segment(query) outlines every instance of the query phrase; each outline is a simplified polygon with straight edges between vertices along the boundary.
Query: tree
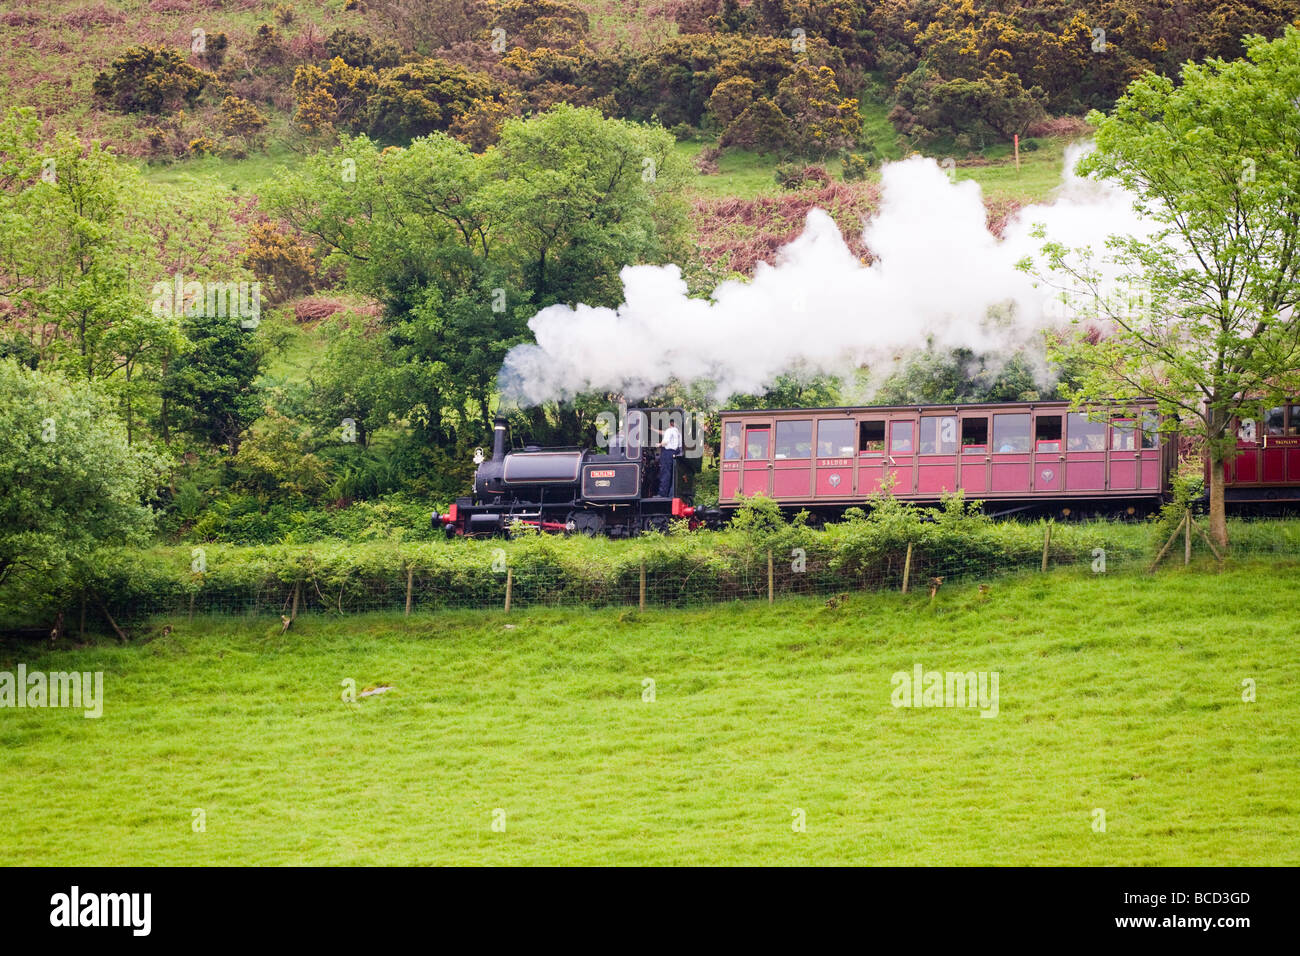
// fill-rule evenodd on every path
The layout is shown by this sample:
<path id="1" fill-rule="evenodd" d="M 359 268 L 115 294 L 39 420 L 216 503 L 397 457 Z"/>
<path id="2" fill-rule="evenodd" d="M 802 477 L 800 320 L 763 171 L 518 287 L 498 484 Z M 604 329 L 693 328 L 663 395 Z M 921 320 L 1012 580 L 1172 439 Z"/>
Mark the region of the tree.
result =
<path id="1" fill-rule="evenodd" d="M 145 501 L 161 471 L 161 460 L 145 447 L 127 444 L 125 428 L 107 397 L 91 383 L 71 381 L 60 374 L 27 369 L 11 359 L 0 359 L 0 585 L 13 585 L 19 577 L 39 578 L 45 588 L 99 545 L 142 542 L 152 529 L 154 514 Z M 28 604 L 20 593 L 18 606 Z"/>
<path id="2" fill-rule="evenodd" d="M 627 264 L 670 261 L 682 251 L 686 209 L 680 195 L 686 172 L 672 136 L 663 129 L 603 118 L 596 110 L 562 105 L 538 117 L 507 121 L 497 146 L 482 159 L 487 177 L 483 198 L 501 225 L 513 265 L 519 271 L 531 302 L 539 307 L 558 302 L 616 305 L 622 297 L 618 272 Z"/>
<path id="3" fill-rule="evenodd" d="M 1083 381 L 1069 394 L 1077 403 L 1155 397 L 1163 413 L 1181 416 L 1181 426 L 1209 455 L 1211 532 L 1225 546 L 1224 461 L 1236 446 L 1231 422 L 1281 398 L 1300 379 L 1300 328 L 1293 314 L 1300 292 L 1300 73 L 1300 29 L 1288 28 L 1281 39 L 1249 38 L 1246 59 L 1185 65 L 1180 83 L 1151 73 L 1132 83 L 1110 116 L 1094 112 L 1088 120 L 1098 128 L 1096 150 L 1080 162 L 1080 172 L 1117 183 L 1137 195 L 1136 207 L 1158 227 L 1149 238 L 1114 237 L 1107 243 L 1112 264 L 1107 266 L 1053 243 L 1046 246 L 1050 271 L 1081 310 L 1080 329 L 1058 352 L 1078 361 Z M 1141 287 L 1141 301 L 1109 292 L 1102 270 L 1118 268 Z"/>
<path id="4" fill-rule="evenodd" d="M 330 253 L 325 265 L 342 267 L 350 286 L 385 303 L 384 325 L 400 376 L 391 386 L 384 411 L 416 432 L 430 446 L 449 448 L 478 442 L 488 429 L 497 373 L 508 348 L 527 339 L 526 319 L 537 307 L 557 302 L 615 304 L 622 295 L 618 271 L 628 263 L 665 262 L 680 254 L 686 214 L 680 191 L 685 172 L 671 135 L 661 129 L 602 118 L 597 111 L 565 106 L 532 119 L 507 121 L 497 147 L 479 156 L 448 135 L 437 133 L 415 140 L 408 148 L 382 148 L 365 137 L 345 140 L 336 152 L 316 156 L 265 192 L 267 205 Z M 537 440 L 579 441 L 576 419 L 570 409 L 534 419 Z"/>
<path id="5" fill-rule="evenodd" d="M 120 389 L 129 434 L 133 436 L 141 383 L 154 377 L 166 355 L 178 344 L 177 323 L 152 313 L 143 290 L 160 272 L 155 256 L 158 240 L 150 234 L 161 220 L 169 220 L 168 234 L 188 232 L 160 214 L 160 197 L 145 186 L 134 171 L 123 166 L 96 144 L 86 149 L 74 136 L 62 135 L 49 148 L 40 145 L 34 118 L 28 111 L 14 111 L 0 125 L 0 296 L 8 297 L 14 314 L 9 328 L 28 337 L 43 367 L 59 368 L 76 377 L 106 382 L 109 389 Z"/>
<path id="6" fill-rule="evenodd" d="M 241 435 L 262 412 L 262 401 L 254 383 L 261 372 L 262 354 L 252 331 L 242 327 L 239 316 L 208 314 L 207 308 L 191 308 L 184 322 L 188 348 L 171 361 L 162 384 L 162 393 L 175 426 L 214 445 L 226 445 L 232 454 L 238 451 Z"/>

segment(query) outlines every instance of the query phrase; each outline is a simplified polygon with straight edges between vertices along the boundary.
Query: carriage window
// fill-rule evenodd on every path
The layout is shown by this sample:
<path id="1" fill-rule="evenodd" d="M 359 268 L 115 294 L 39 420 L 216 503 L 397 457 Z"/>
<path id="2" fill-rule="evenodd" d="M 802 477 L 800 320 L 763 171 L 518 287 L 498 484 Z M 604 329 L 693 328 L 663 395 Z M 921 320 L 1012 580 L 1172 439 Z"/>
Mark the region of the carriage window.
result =
<path id="1" fill-rule="evenodd" d="M 988 438 L 988 418 L 964 418 L 961 423 L 961 442 L 963 454 L 985 454 L 987 450 Z"/>
<path id="2" fill-rule="evenodd" d="M 1144 450 L 1157 448 L 1159 444 L 1159 422 L 1157 417 L 1154 413 L 1147 411 L 1142 414 L 1142 425 L 1141 446 Z"/>
<path id="3" fill-rule="evenodd" d="M 994 415 L 994 450 L 998 453 L 1022 453 L 1030 451 L 1030 415 L 1026 413 Z"/>
<path id="4" fill-rule="evenodd" d="M 1060 452 L 1062 447 L 1061 443 L 1062 433 L 1062 418 L 1058 415 L 1051 416 L 1038 416 L 1035 421 L 1035 450 L 1040 453 L 1049 452 Z"/>
<path id="5" fill-rule="evenodd" d="M 1289 405 L 1289 414 L 1288 425 L 1286 434 L 1292 436 L 1300 435 L 1300 405 Z"/>
<path id="6" fill-rule="evenodd" d="M 804 421 L 780 421 L 776 422 L 775 455 L 776 459 L 807 459 L 811 457 L 812 430 L 812 420 Z"/>
<path id="7" fill-rule="evenodd" d="M 730 422 L 725 425 L 723 460 L 739 460 L 741 456 L 741 424 L 737 422 Z"/>
<path id="8" fill-rule="evenodd" d="M 1112 421 L 1111 442 L 1111 451 L 1134 451 L 1134 434 L 1136 430 L 1136 423 L 1130 419 L 1116 419 Z"/>
<path id="9" fill-rule="evenodd" d="M 861 454 L 882 454 L 885 446 L 885 421 L 861 421 L 859 432 L 859 449 Z"/>
<path id="10" fill-rule="evenodd" d="M 848 418 L 818 421 L 818 457 L 847 457 L 853 455 L 853 442 L 854 422 Z"/>
<path id="11" fill-rule="evenodd" d="M 1067 416 L 1067 451 L 1104 451 L 1106 426 L 1104 422 L 1090 421 L 1086 414 L 1072 413 Z"/>
<path id="12" fill-rule="evenodd" d="M 1285 433 L 1284 424 L 1284 408 L 1279 406 L 1269 409 L 1266 415 L 1266 433 L 1271 436 L 1280 436 Z"/>
<path id="13" fill-rule="evenodd" d="M 919 450 L 921 454 L 955 454 L 957 450 L 957 418 L 952 416 L 943 417 L 923 417 L 920 422 L 920 441 Z"/>
<path id="14" fill-rule="evenodd" d="M 1237 434 L 1239 441 L 1250 443 L 1256 443 L 1256 422 L 1252 419 L 1241 419 L 1238 424 Z"/>
<path id="15" fill-rule="evenodd" d="M 747 429 L 746 434 L 745 456 L 747 460 L 766 460 L 769 456 L 770 429 L 766 426 L 756 427 L 751 426 Z"/>
<path id="16" fill-rule="evenodd" d="M 911 454 L 914 449 L 914 422 L 892 422 L 891 431 L 891 453 Z"/>

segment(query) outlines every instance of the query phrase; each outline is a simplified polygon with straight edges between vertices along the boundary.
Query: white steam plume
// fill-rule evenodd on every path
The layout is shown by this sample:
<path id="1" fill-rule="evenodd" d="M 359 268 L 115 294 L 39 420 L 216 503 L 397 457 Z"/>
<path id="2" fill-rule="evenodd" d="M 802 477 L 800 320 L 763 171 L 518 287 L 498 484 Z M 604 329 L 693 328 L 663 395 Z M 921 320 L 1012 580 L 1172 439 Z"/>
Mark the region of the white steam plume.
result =
<path id="1" fill-rule="evenodd" d="M 883 167 L 880 211 L 865 227 L 864 240 L 877 259 L 867 267 L 848 249 L 831 217 L 817 208 L 809 212 L 804 232 L 779 252 L 776 265 L 759 264 L 751 281 L 723 281 L 709 300 L 690 298 L 677 266 L 626 266 L 621 272 L 625 301 L 618 309 L 557 305 L 540 310 L 529 322 L 537 343 L 517 346 L 507 356 L 500 376 L 504 397 L 530 406 L 589 390 L 614 391 L 636 399 L 674 378 L 686 382 L 712 380 L 716 397 L 761 391 L 783 373 L 796 369 L 835 374 L 865 365 L 876 369 L 929 344 L 938 349 L 966 348 L 983 355 L 1008 354 L 1034 344 L 1040 331 L 1062 322 L 1062 307 L 1014 266 L 1026 256 L 1037 258 L 1043 242 L 1030 234 L 1036 224 L 1045 224 L 1048 237 L 1069 247 L 1090 246 L 1100 255 L 1109 234 L 1148 234 L 1153 228 L 1132 210 L 1132 197 L 1114 188 L 1078 178 L 1072 172 L 1085 147 L 1073 146 L 1066 153 L 1066 173 L 1053 203 L 1024 208 L 1008 223 L 1000 242 L 988 230 L 979 186 L 972 181 L 952 182 L 934 160 L 916 157 Z"/>

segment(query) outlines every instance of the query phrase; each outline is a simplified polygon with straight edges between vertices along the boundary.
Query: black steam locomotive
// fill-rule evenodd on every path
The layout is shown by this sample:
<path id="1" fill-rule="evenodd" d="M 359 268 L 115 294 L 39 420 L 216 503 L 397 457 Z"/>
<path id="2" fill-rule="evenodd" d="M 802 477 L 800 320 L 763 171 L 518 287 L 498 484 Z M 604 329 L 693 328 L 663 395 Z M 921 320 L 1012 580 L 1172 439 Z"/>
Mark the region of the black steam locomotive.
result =
<path id="1" fill-rule="evenodd" d="M 526 447 L 508 452 L 509 426 L 503 417 L 495 420 L 492 453 L 486 460 L 479 454 L 472 495 L 458 498 L 445 514 L 433 513 L 432 524 L 449 536 L 509 534 L 517 522 L 545 531 L 626 537 L 653 530 L 667 530 L 672 519 L 684 519 L 693 526 L 699 521 L 689 493 L 701 459 L 689 451 L 698 447 L 699 435 L 687 431 L 688 420 L 682 409 L 630 409 L 602 440 L 603 450 Z M 659 497 L 659 441 L 670 422 L 678 427 L 687 453 L 676 458 L 670 495 Z"/>

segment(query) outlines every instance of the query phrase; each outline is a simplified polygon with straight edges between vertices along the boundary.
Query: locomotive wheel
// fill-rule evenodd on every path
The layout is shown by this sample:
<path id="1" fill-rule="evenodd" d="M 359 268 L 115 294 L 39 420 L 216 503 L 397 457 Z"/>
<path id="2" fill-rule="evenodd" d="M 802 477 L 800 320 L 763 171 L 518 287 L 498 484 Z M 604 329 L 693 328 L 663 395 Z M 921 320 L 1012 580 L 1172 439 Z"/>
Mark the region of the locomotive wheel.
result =
<path id="1" fill-rule="evenodd" d="M 664 515 L 652 515 L 645 519 L 644 526 L 647 531 L 663 532 L 664 533 L 668 532 L 670 528 L 670 516 Z"/>
<path id="2" fill-rule="evenodd" d="M 569 513 L 566 523 L 574 532 L 590 537 L 598 536 L 604 530 L 604 518 L 599 512 L 591 511 L 574 511 Z"/>

